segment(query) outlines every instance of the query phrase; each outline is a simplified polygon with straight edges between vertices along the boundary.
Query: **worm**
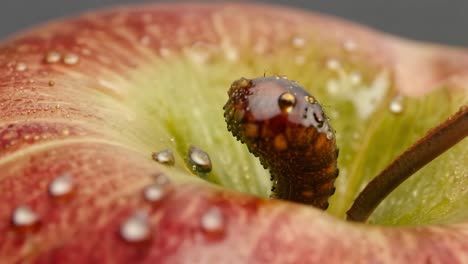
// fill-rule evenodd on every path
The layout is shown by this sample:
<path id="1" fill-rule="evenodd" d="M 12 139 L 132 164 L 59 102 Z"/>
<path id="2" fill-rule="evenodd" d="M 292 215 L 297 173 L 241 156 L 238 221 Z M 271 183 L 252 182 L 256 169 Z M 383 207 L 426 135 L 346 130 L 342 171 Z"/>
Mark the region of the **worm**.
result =
<path id="1" fill-rule="evenodd" d="M 328 208 L 328 199 L 335 191 L 334 183 L 339 173 L 337 161 L 339 151 L 335 139 L 335 133 L 323 109 L 317 100 L 296 82 L 276 76 L 251 79 L 242 78 L 233 82 L 228 92 L 228 100 L 224 107 L 224 115 L 228 129 L 237 139 L 246 145 L 251 153 L 259 158 L 264 168 L 270 171 L 272 183 L 272 197 L 315 206 L 324 210 Z"/>

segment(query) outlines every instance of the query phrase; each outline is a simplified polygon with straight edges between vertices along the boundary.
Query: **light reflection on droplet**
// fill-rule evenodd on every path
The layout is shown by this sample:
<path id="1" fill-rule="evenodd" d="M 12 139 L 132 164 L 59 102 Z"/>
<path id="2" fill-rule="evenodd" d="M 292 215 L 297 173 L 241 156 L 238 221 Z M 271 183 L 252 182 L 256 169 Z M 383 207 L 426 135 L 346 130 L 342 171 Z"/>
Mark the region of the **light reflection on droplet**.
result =
<path id="1" fill-rule="evenodd" d="M 351 84 L 356 85 L 360 84 L 362 79 L 361 74 L 358 72 L 351 72 L 349 75 L 350 80 Z"/>
<path id="2" fill-rule="evenodd" d="M 217 234 L 222 234 L 225 229 L 225 219 L 223 214 L 220 208 L 216 207 L 211 207 L 202 215 L 201 222 L 201 227 L 203 230 L 205 232 L 212 235 Z"/>
<path id="3" fill-rule="evenodd" d="M 159 163 L 166 165 L 174 165 L 175 161 L 174 155 L 173 154 L 171 150 L 164 150 L 162 151 L 153 153 L 152 156 L 153 160 L 157 161 Z"/>
<path id="4" fill-rule="evenodd" d="M 403 105 L 403 97 L 398 95 L 394 97 L 389 104 L 389 108 L 390 112 L 394 114 L 398 114 L 402 113 L 404 108 Z"/>
<path id="5" fill-rule="evenodd" d="M 202 175 L 208 173 L 212 170 L 212 165 L 211 160 L 208 154 L 201 149 L 195 146 L 191 146 L 189 150 L 188 156 L 187 160 L 192 170 L 193 171 L 197 173 Z"/>
<path id="6" fill-rule="evenodd" d="M 39 222 L 39 218 L 38 214 L 33 211 L 30 207 L 25 205 L 21 205 L 14 209 L 12 216 L 12 222 L 14 226 L 19 227 L 32 227 L 38 224 Z"/>
<path id="7" fill-rule="evenodd" d="M 79 56 L 77 54 L 71 53 L 66 53 L 63 58 L 63 62 L 68 65 L 74 65 L 78 63 L 79 61 Z"/>
<path id="8" fill-rule="evenodd" d="M 350 52 L 355 50 L 357 46 L 356 42 L 350 39 L 348 39 L 343 42 L 343 47 L 345 50 Z"/>
<path id="9" fill-rule="evenodd" d="M 293 47 L 297 48 L 301 48 L 305 46 L 306 42 L 306 41 L 303 37 L 297 36 L 292 39 L 292 43 Z"/>
<path id="10" fill-rule="evenodd" d="M 70 174 L 66 173 L 59 176 L 52 180 L 49 185 L 48 190 L 50 195 L 54 197 L 62 197 L 72 193 L 74 189 L 75 185 L 74 179 L 73 178 Z"/>
<path id="11" fill-rule="evenodd" d="M 329 70 L 337 71 L 338 70 L 341 68 L 341 63 L 336 59 L 331 58 L 327 60 L 326 65 Z"/>
<path id="12" fill-rule="evenodd" d="M 16 69 L 15 67 L 16 71 L 17 71 L 21 72 L 27 70 L 27 65 L 25 63 L 21 62 L 20 62 L 16 64 Z"/>
<path id="13" fill-rule="evenodd" d="M 144 211 L 139 211 L 128 217 L 121 225 L 120 228 L 120 235 L 122 239 L 129 243 L 141 243 L 150 240 L 151 236 L 151 230 L 148 213 Z"/>
<path id="14" fill-rule="evenodd" d="M 226 58 L 228 61 L 235 62 L 239 60 L 240 55 L 238 49 L 230 45 L 224 45 L 224 54 Z"/>
<path id="15" fill-rule="evenodd" d="M 48 63 L 56 63 L 60 61 L 62 57 L 61 54 L 55 51 L 51 51 L 46 54 L 45 61 Z"/>
<path id="16" fill-rule="evenodd" d="M 285 113 L 289 113 L 292 110 L 296 103 L 296 98 L 292 93 L 288 92 L 285 92 L 281 94 L 278 99 L 278 105 L 281 111 Z"/>
<path id="17" fill-rule="evenodd" d="M 161 201 L 170 193 L 171 187 L 167 178 L 168 177 L 163 176 L 159 175 L 161 176 L 156 177 L 155 182 L 148 186 L 144 188 L 143 193 L 144 199 L 149 202 L 151 203 L 155 203 Z"/>

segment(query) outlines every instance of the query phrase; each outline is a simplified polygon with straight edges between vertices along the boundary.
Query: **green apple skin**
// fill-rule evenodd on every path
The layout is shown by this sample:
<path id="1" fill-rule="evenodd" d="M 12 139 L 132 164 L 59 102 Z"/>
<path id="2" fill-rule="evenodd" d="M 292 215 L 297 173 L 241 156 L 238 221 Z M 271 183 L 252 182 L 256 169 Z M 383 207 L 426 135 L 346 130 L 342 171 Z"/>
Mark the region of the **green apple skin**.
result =
<path id="1" fill-rule="evenodd" d="M 157 115 L 154 120 L 145 119 L 138 114 L 139 99 L 133 96 L 139 88 L 143 92 L 153 89 L 134 80 L 135 73 L 149 73 L 154 62 L 164 65 L 178 59 L 197 43 L 213 48 L 221 58 L 221 65 L 249 59 L 242 53 L 248 50 L 271 56 L 297 35 L 316 36 L 310 42 L 334 52 L 326 43 L 341 43 L 351 37 L 359 46 L 354 59 L 373 68 L 389 68 L 399 89 L 404 95 L 421 96 L 442 83 L 456 90 L 466 90 L 468 86 L 468 52 L 464 50 L 409 42 L 337 19 L 279 7 L 244 4 L 194 5 L 185 4 L 125 7 L 87 13 L 77 17 L 49 23 L 8 39 L 0 46 L 0 210 L 0 260 L 4 263 L 468 263 L 468 222 L 446 225 L 390 227 L 349 223 L 314 208 L 282 201 L 266 199 L 221 188 L 190 176 L 186 170 L 159 165 L 151 159 L 151 144 L 159 140 L 146 134 L 143 124 L 165 118 Z M 149 235 L 133 243 L 121 235 L 122 223 L 137 211 L 145 211 Z M 170 189 L 161 201 L 151 204 L 141 194 L 159 173 L 168 177 Z M 66 197 L 51 197 L 48 187 L 55 178 L 66 172 L 73 176 L 75 189 Z M 12 222 L 12 213 L 19 205 L 28 205 L 38 216 L 38 222 L 20 228 Z M 219 211 L 214 217 L 218 225 L 211 226 L 202 221 L 214 208 Z M 226 89 L 233 80 L 242 77 L 235 74 L 222 80 Z M 195 53 L 195 60 L 210 60 L 204 52 Z M 143 77 L 158 80 L 158 70 Z M 183 157 L 177 153 L 176 162 L 183 163 Z M 303 45 L 299 39 L 294 45 Z M 182 80 L 186 71 L 179 74 Z"/>

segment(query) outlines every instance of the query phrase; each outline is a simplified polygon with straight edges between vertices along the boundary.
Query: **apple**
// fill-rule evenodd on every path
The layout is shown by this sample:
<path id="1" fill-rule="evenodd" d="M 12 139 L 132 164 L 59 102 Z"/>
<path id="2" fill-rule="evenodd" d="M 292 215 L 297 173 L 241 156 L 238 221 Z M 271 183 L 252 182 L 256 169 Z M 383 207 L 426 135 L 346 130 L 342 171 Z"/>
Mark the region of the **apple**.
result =
<path id="1" fill-rule="evenodd" d="M 383 201 L 366 224 L 344 221 L 345 213 L 366 183 L 408 146 L 467 102 L 468 80 L 468 50 L 408 41 L 341 20 L 282 7 L 248 4 L 160 4 L 117 8 L 93 12 L 49 23 L 5 40 L 0 48 L 0 258 L 3 263 L 356 263 L 468 263 L 468 213 L 467 141 L 463 141 L 413 176 Z M 265 75 L 284 75 L 298 82 L 320 100 L 331 119 L 340 153 L 339 159 L 340 173 L 327 211 L 286 201 L 268 199 L 271 185 L 268 174 L 246 148 L 229 135 L 222 112 L 230 83 L 241 77 L 257 77 Z"/>

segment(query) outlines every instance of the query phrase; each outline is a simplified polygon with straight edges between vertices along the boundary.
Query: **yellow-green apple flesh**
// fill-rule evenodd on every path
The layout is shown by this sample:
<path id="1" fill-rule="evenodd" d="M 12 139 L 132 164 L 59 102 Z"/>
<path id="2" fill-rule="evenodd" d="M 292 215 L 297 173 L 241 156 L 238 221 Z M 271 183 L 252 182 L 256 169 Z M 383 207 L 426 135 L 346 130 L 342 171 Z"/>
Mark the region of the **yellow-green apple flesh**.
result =
<path id="1" fill-rule="evenodd" d="M 395 191 L 377 210 L 367 225 L 343 221 L 346 211 L 366 182 L 415 140 L 467 102 L 468 78 L 468 50 L 410 42 L 341 20 L 280 7 L 244 4 L 195 5 L 184 4 L 124 7 L 94 12 L 45 24 L 5 40 L 0 47 L 0 257 L 3 263 L 468 263 L 468 212 L 467 141 L 463 141 Z M 336 185 L 337 189 L 326 212 L 307 206 L 268 198 L 270 186 L 268 172 L 227 132 L 222 112 L 230 83 L 241 77 L 257 77 L 265 75 L 284 75 L 298 81 L 324 104 L 335 130 L 340 152 L 340 172 Z M 185 164 L 190 145 L 198 146 L 211 156 L 213 171 L 199 177 Z M 166 149 L 174 151 L 175 166 L 167 166 L 152 160 L 151 153 Z"/>

